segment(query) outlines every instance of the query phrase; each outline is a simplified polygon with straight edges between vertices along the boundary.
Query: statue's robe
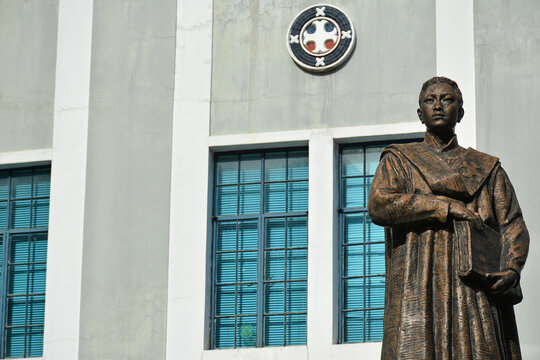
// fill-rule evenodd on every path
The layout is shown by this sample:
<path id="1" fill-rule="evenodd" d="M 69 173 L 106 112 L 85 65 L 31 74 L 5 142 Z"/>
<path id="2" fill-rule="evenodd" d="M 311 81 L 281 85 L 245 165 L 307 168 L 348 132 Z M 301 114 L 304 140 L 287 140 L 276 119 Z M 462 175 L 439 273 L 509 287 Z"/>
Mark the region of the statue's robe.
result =
<path id="1" fill-rule="evenodd" d="M 433 135 L 427 132 L 423 143 L 391 145 L 384 150 L 369 195 L 369 213 L 373 222 L 386 227 L 386 288 L 382 360 L 408 359 L 467 360 L 521 359 L 518 337 L 513 306 L 505 304 L 483 291 L 464 284 L 457 273 L 455 242 L 449 208 L 450 202 L 458 200 L 479 214 L 485 224 L 499 231 L 503 239 L 501 269 L 514 269 L 519 275 L 528 253 L 529 237 L 514 190 L 498 159 L 470 148 L 466 149 L 459 146 L 455 137 L 447 144 L 440 144 Z"/>

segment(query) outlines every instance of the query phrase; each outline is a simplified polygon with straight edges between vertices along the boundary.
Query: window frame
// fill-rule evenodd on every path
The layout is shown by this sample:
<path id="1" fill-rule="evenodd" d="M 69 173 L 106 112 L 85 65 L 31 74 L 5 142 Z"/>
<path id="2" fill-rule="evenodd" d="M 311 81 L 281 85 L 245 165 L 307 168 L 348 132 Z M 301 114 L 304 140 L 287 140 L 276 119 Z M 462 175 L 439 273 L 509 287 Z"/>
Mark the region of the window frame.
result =
<path id="1" fill-rule="evenodd" d="M 385 140 L 364 141 L 338 144 L 338 164 L 337 168 L 338 194 L 337 205 L 338 227 L 337 234 L 338 270 L 337 279 L 338 283 L 337 336 L 337 344 L 348 344 L 378 342 L 383 340 L 367 340 L 366 331 L 366 317 L 363 318 L 363 330 L 362 341 L 345 341 L 345 321 L 344 317 L 346 312 L 355 311 L 363 311 L 378 310 L 384 311 L 384 305 L 381 307 L 367 307 L 355 309 L 345 309 L 345 262 L 344 257 L 345 237 L 345 215 L 350 214 L 364 214 L 364 221 L 362 241 L 353 245 L 384 244 L 385 240 L 372 242 L 367 239 L 366 232 L 366 225 L 369 220 L 368 207 L 368 199 L 369 193 L 364 182 L 364 206 L 350 207 L 344 208 L 344 189 L 343 162 L 343 150 L 349 148 L 362 147 L 363 151 L 363 171 L 361 176 L 365 179 L 374 177 L 374 175 L 368 175 L 366 170 L 367 166 L 366 156 L 368 147 L 387 146 L 391 144 L 399 144 L 417 142 L 424 140 L 419 137 L 406 138 Z M 379 275 L 365 275 L 366 271 L 366 262 L 363 260 L 364 275 L 352 277 L 357 278 L 368 278 L 383 277 L 386 287 L 386 273 Z M 364 306 L 366 305 L 366 293 L 363 292 Z M 364 252 L 364 259 L 368 256 Z"/>
<path id="2" fill-rule="evenodd" d="M 292 146 L 290 147 L 281 147 L 217 152 L 213 152 L 213 169 L 211 213 L 211 250 L 210 289 L 211 287 L 209 328 L 210 334 L 210 349 L 230 349 L 276 347 L 265 343 L 265 286 L 269 283 L 284 283 L 284 300 L 287 295 L 287 284 L 294 282 L 304 282 L 306 286 L 306 311 L 300 312 L 271 313 L 270 316 L 284 316 L 284 329 L 287 325 L 287 315 L 304 315 L 306 319 L 306 345 L 307 343 L 307 288 L 308 278 L 307 271 L 308 253 L 308 233 L 306 237 L 306 246 L 300 247 L 287 247 L 287 225 L 290 218 L 306 218 L 306 234 L 308 231 L 308 211 L 275 212 L 267 213 L 265 209 L 265 183 L 287 183 L 285 193 L 285 203 L 288 204 L 289 191 L 288 184 L 298 182 L 307 182 L 309 192 L 309 173 L 307 179 L 295 180 L 289 180 L 289 151 L 306 151 L 306 157 L 309 163 L 309 148 L 305 146 Z M 257 222 L 257 251 L 256 330 L 256 339 L 255 346 L 241 347 L 237 345 L 237 318 L 253 316 L 238 314 L 221 316 L 216 315 L 217 263 L 217 236 L 218 224 L 227 221 L 236 222 L 237 242 L 238 238 L 239 221 L 253 220 Z M 217 171 L 218 157 L 222 156 L 239 155 L 238 161 L 240 162 L 241 156 L 247 154 L 261 154 L 261 179 L 257 184 L 261 184 L 260 205 L 260 213 L 236 215 L 216 215 L 217 211 L 218 187 L 223 185 L 217 185 Z M 306 278 L 301 280 L 293 280 L 286 277 L 282 280 L 271 281 L 265 280 L 266 268 L 266 224 L 269 219 L 283 219 L 285 223 L 285 248 L 272 248 L 271 251 L 284 251 L 285 275 L 287 271 L 287 250 L 306 250 Z M 286 152 L 286 179 L 277 181 L 265 181 L 265 155 L 269 153 L 279 153 Z M 220 317 L 234 317 L 235 321 L 234 340 L 234 346 L 230 348 L 216 348 L 216 319 Z M 284 330 L 284 346 L 292 346 L 287 344 L 287 332 Z M 235 279 L 234 286 L 244 283 Z M 244 183 L 236 182 L 236 186 L 254 183 Z M 239 254 L 240 250 L 231 251 Z M 239 202 L 236 209 L 240 209 Z M 237 172 L 240 173 L 240 165 Z M 238 261 L 235 265 L 238 269 Z M 235 295 L 235 305 L 237 300 Z"/>
<path id="3" fill-rule="evenodd" d="M 50 185 L 51 165 L 37 165 L 33 166 L 22 166 L 6 168 L 2 168 L 0 171 L 9 173 L 8 183 L 7 187 L 8 191 L 6 204 L 7 218 L 7 224 L 6 229 L 0 230 L 2 255 L 0 283 L 0 359 L 7 359 L 6 336 L 8 328 L 25 328 L 24 347 L 24 356 L 16 358 L 41 358 L 43 354 L 35 356 L 28 356 L 26 347 L 27 341 L 27 328 L 36 327 L 42 327 L 44 332 L 44 323 L 39 325 L 34 324 L 32 325 L 28 324 L 28 313 L 25 309 L 25 322 L 24 326 L 7 326 L 8 304 L 8 298 L 13 297 L 26 297 L 25 308 L 28 306 L 28 298 L 31 296 L 43 296 L 46 302 L 46 286 L 43 293 L 29 293 L 13 295 L 8 295 L 10 257 L 12 242 L 12 235 L 21 234 L 26 234 L 30 237 L 34 234 L 44 233 L 47 238 L 47 248 L 49 239 L 48 232 L 49 226 L 32 227 L 32 209 L 30 212 L 30 227 L 26 228 L 12 228 L 12 193 L 13 173 L 17 171 L 32 171 L 32 178 L 31 191 L 33 191 L 34 181 L 33 175 L 36 170 L 48 170 L 49 174 L 49 183 Z M 50 187 L 48 196 L 31 196 L 27 198 L 17 199 L 17 201 L 22 200 L 30 200 L 32 205 L 35 199 L 49 199 L 49 210 L 47 217 L 49 220 L 50 212 Z M 45 264 L 45 273 L 47 270 L 47 265 L 48 257 L 46 253 L 45 261 L 27 262 L 26 265 Z M 30 273 L 31 272 L 27 271 L 27 289 L 28 291 Z M 28 244 L 29 250 L 31 242 L 29 239 Z M 42 350 L 43 352 L 44 342 L 42 342 Z"/>

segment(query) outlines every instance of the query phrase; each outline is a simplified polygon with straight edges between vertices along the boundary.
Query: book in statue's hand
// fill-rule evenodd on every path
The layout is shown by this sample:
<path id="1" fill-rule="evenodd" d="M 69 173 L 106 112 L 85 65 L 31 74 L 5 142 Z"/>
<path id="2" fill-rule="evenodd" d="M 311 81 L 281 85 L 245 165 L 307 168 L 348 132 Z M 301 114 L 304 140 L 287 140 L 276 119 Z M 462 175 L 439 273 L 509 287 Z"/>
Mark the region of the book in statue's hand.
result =
<path id="1" fill-rule="evenodd" d="M 485 276 L 489 273 L 499 272 L 506 269 L 501 269 L 500 263 L 502 247 L 502 236 L 495 230 L 486 225 L 480 230 L 475 229 L 469 221 L 462 221 L 454 220 L 455 237 L 457 250 L 457 259 L 458 273 L 463 282 L 477 288 L 487 290 L 492 285 Z M 520 303 L 523 297 L 519 283 L 518 281 L 513 287 L 497 297 L 500 301 L 511 304 L 515 304 Z"/>

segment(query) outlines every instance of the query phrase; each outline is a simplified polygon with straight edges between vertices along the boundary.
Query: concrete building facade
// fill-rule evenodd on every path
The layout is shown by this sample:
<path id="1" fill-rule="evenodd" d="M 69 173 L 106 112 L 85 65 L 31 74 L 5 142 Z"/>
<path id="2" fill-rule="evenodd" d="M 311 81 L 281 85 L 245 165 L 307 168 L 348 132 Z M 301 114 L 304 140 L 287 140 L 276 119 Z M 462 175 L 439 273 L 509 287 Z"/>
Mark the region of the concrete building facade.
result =
<path id="1" fill-rule="evenodd" d="M 285 42 L 288 27 L 298 12 L 315 3 L 304 0 L 161 0 L 0 0 L 0 170 L 50 164 L 51 174 L 43 359 L 206 359 L 379 359 L 380 341 L 341 344 L 339 339 L 338 166 L 341 145 L 420 138 L 424 130 L 416 115 L 419 86 L 434 74 L 456 79 L 464 95 L 465 116 L 457 131 L 460 143 L 499 157 L 514 184 L 531 236 L 529 258 L 522 276 L 524 301 L 515 308 L 524 360 L 540 358 L 539 316 L 540 284 L 534 277 L 539 270 L 540 249 L 535 240 L 540 231 L 540 190 L 536 183 L 540 174 L 535 145 L 540 132 L 540 106 L 535 99 L 540 93 L 540 3 L 534 0 L 393 0 L 371 1 L 337 0 L 331 3 L 348 13 L 356 29 L 356 47 L 349 61 L 338 70 L 321 76 L 303 71 L 290 59 Z M 302 147 L 309 150 L 306 345 L 213 349 L 212 335 L 214 160 L 221 152 Z"/>

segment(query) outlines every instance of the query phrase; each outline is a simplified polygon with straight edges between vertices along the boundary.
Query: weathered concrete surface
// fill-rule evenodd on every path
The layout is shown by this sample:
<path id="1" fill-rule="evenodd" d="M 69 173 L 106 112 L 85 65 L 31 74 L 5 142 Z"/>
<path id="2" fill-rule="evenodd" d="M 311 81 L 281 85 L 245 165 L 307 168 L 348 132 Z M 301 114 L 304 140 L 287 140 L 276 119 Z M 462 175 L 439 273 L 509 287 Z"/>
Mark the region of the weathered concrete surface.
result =
<path id="1" fill-rule="evenodd" d="M 58 0 L 1 0 L 0 5 L 0 110 L 0 152 L 48 148 L 52 145 L 53 116 L 57 29 L 57 16 Z"/>
<path id="2" fill-rule="evenodd" d="M 121 1 L 95 0 L 94 5 L 94 21 L 90 97 L 82 282 L 80 340 L 80 359 L 122 359 L 157 360 L 165 358 L 168 264 L 169 209 L 176 12 L 176 0 L 162 0 L 157 7 L 155 2 L 146 0 L 125 0 Z"/>
<path id="3" fill-rule="evenodd" d="M 517 193 L 531 237 L 529 259 L 522 274 L 522 284 L 524 295 L 524 302 L 516 307 L 517 322 L 524 359 L 540 359 L 540 347 L 537 328 L 540 321 L 538 306 L 540 302 L 540 284 L 537 280 L 540 269 L 540 246 L 537 240 L 540 233 L 540 188 L 537 183 L 540 176 L 538 138 L 540 134 L 540 103 L 537 99 L 540 95 L 540 16 L 540 2 L 533 0 L 510 1 L 504 0 L 476 0 L 474 4 L 475 14 L 475 41 L 477 125 L 477 143 L 479 149 L 501 158 L 502 164 L 508 173 Z"/>
<path id="4" fill-rule="evenodd" d="M 342 69 L 332 74 L 319 76 L 308 74 L 295 65 L 288 53 L 285 41 L 289 25 L 299 12 L 315 3 L 305 0 L 228 0 L 214 2 L 213 75 L 212 92 L 211 131 L 212 135 L 373 124 L 414 121 L 418 92 L 418 84 L 434 75 L 436 63 L 435 32 L 435 1 L 415 0 L 393 0 L 371 1 L 339 0 L 332 3 L 347 13 L 353 22 L 357 33 L 356 48 L 349 61 Z"/>

